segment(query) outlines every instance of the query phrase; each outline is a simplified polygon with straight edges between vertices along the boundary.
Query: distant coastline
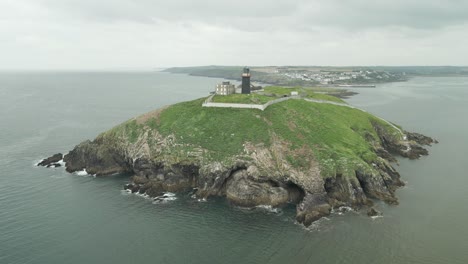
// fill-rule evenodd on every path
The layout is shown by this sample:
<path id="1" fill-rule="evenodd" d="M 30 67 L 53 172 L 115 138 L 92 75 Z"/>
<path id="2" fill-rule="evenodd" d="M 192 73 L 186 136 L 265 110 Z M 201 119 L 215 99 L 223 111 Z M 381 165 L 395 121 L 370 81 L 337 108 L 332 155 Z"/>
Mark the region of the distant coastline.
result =
<path id="1" fill-rule="evenodd" d="M 281 86 L 326 87 L 370 87 L 375 84 L 394 82 L 403 82 L 408 80 L 413 77 L 426 76 L 468 76 L 468 67 L 440 66 L 373 66 L 365 67 L 361 66 L 349 67 L 300 66 L 260 66 L 251 68 L 253 75 L 252 82 Z M 195 67 L 179 67 L 167 68 L 162 72 L 189 74 L 187 75 L 220 78 L 240 81 L 241 77 L 237 74 L 242 68 L 242 66 L 199 66 Z"/>

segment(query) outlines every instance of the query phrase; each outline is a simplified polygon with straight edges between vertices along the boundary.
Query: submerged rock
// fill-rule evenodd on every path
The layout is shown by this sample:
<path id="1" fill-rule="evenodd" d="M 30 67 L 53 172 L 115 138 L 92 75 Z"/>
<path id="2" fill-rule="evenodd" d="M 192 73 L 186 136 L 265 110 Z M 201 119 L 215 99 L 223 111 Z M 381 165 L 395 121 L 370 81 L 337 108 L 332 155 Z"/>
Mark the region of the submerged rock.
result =
<path id="1" fill-rule="evenodd" d="M 372 207 L 367 210 L 367 215 L 370 217 L 376 216 L 380 215 L 380 211 L 379 213 L 375 208 Z"/>

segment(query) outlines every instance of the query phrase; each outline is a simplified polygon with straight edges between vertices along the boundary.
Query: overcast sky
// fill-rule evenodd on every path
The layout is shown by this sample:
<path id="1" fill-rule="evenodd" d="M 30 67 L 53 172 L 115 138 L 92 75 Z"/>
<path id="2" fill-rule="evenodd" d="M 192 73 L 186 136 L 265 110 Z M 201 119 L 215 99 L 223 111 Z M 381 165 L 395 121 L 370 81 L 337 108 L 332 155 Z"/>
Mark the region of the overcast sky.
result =
<path id="1" fill-rule="evenodd" d="M 0 69 L 94 69 L 145 68 L 199 65 L 437 65 L 468 65 L 468 0 L 255 0 L 249 1 L 205 0 L 0 0 Z"/>

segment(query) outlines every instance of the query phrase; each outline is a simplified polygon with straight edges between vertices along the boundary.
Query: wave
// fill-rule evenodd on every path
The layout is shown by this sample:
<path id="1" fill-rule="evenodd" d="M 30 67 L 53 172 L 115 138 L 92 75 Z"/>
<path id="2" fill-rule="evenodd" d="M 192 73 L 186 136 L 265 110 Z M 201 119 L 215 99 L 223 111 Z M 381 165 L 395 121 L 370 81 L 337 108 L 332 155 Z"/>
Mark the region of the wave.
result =
<path id="1" fill-rule="evenodd" d="M 151 198 L 148 194 L 144 193 L 142 193 L 136 192 L 135 195 L 146 199 L 151 199 Z M 130 192 L 131 194 L 131 191 Z"/>
<path id="2" fill-rule="evenodd" d="M 153 203 L 154 204 L 166 203 L 172 201 L 177 200 L 176 194 L 175 193 L 167 192 L 163 194 L 163 195 L 155 197 Z"/>
<path id="3" fill-rule="evenodd" d="M 145 193 L 135 192 L 133 193 L 131 189 L 124 189 L 126 190 L 121 190 L 121 194 L 126 195 L 133 195 L 149 200 L 153 200 L 153 204 L 168 203 L 166 202 L 177 200 L 176 193 L 166 192 L 159 196 L 155 197 L 154 198 Z"/>
<path id="4" fill-rule="evenodd" d="M 276 213 L 280 213 L 283 211 L 279 208 L 276 208 L 270 205 L 259 205 L 255 207 L 255 208 L 267 211 L 267 212 Z"/>
<path id="5" fill-rule="evenodd" d="M 354 211 L 353 208 L 352 208 L 348 206 L 342 206 L 336 209 L 332 209 L 331 213 L 333 214 L 342 215 L 345 213 L 349 212 Z"/>
<path id="6" fill-rule="evenodd" d="M 38 167 L 38 164 L 44 160 L 45 159 L 42 159 L 38 160 L 34 160 L 33 163 L 34 161 L 33 165 L 34 167 Z"/>
<path id="7" fill-rule="evenodd" d="M 57 162 L 59 164 L 63 167 L 65 167 L 66 163 L 64 162 L 63 157 L 61 160 Z"/>
<path id="8" fill-rule="evenodd" d="M 85 167 L 82 171 L 78 171 L 74 172 L 75 175 L 80 176 L 91 176 L 95 178 L 96 176 L 96 174 L 92 175 L 87 172 Z"/>
<path id="9" fill-rule="evenodd" d="M 369 217 L 373 220 L 380 218 L 383 218 L 383 215 L 377 215 L 375 216 L 374 216 Z"/>

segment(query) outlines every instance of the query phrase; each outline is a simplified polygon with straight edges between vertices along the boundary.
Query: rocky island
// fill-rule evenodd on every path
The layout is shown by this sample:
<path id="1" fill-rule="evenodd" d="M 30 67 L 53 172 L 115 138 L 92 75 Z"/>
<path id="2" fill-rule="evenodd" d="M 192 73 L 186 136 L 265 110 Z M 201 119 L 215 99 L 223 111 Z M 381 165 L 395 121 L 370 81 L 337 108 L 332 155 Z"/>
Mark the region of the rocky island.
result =
<path id="1" fill-rule="evenodd" d="M 381 200 L 391 204 L 399 203 L 394 191 L 405 184 L 391 164 L 397 162 L 393 155 L 416 159 L 429 153 L 421 146 L 433 144 L 435 140 L 420 134 L 407 132 L 388 122 L 357 108 L 347 106 L 338 98 L 306 91 L 302 97 L 276 103 L 263 110 L 207 107 L 202 106 L 206 98 L 176 104 L 136 117 L 101 134 L 94 141 L 84 141 L 63 157 L 67 172 L 85 171 L 96 176 L 103 176 L 121 173 L 132 175 L 124 188 L 158 198 L 163 192 L 193 192 L 198 199 L 205 199 L 215 196 L 226 197 L 232 204 L 244 207 L 264 205 L 279 207 L 289 204 L 296 205 L 296 220 L 307 226 L 317 219 L 330 214 L 331 209 L 346 206 L 357 208 L 369 208 L 369 216 L 378 213 L 372 208 L 373 200 Z M 266 97 L 282 97 L 290 93 L 290 89 L 275 87 L 261 95 L 234 95 L 223 97 L 223 101 L 232 98 L 245 102 L 259 100 L 267 101 Z M 57 163 L 57 156 L 49 160 Z M 312 102 L 311 97 L 321 101 Z"/>

